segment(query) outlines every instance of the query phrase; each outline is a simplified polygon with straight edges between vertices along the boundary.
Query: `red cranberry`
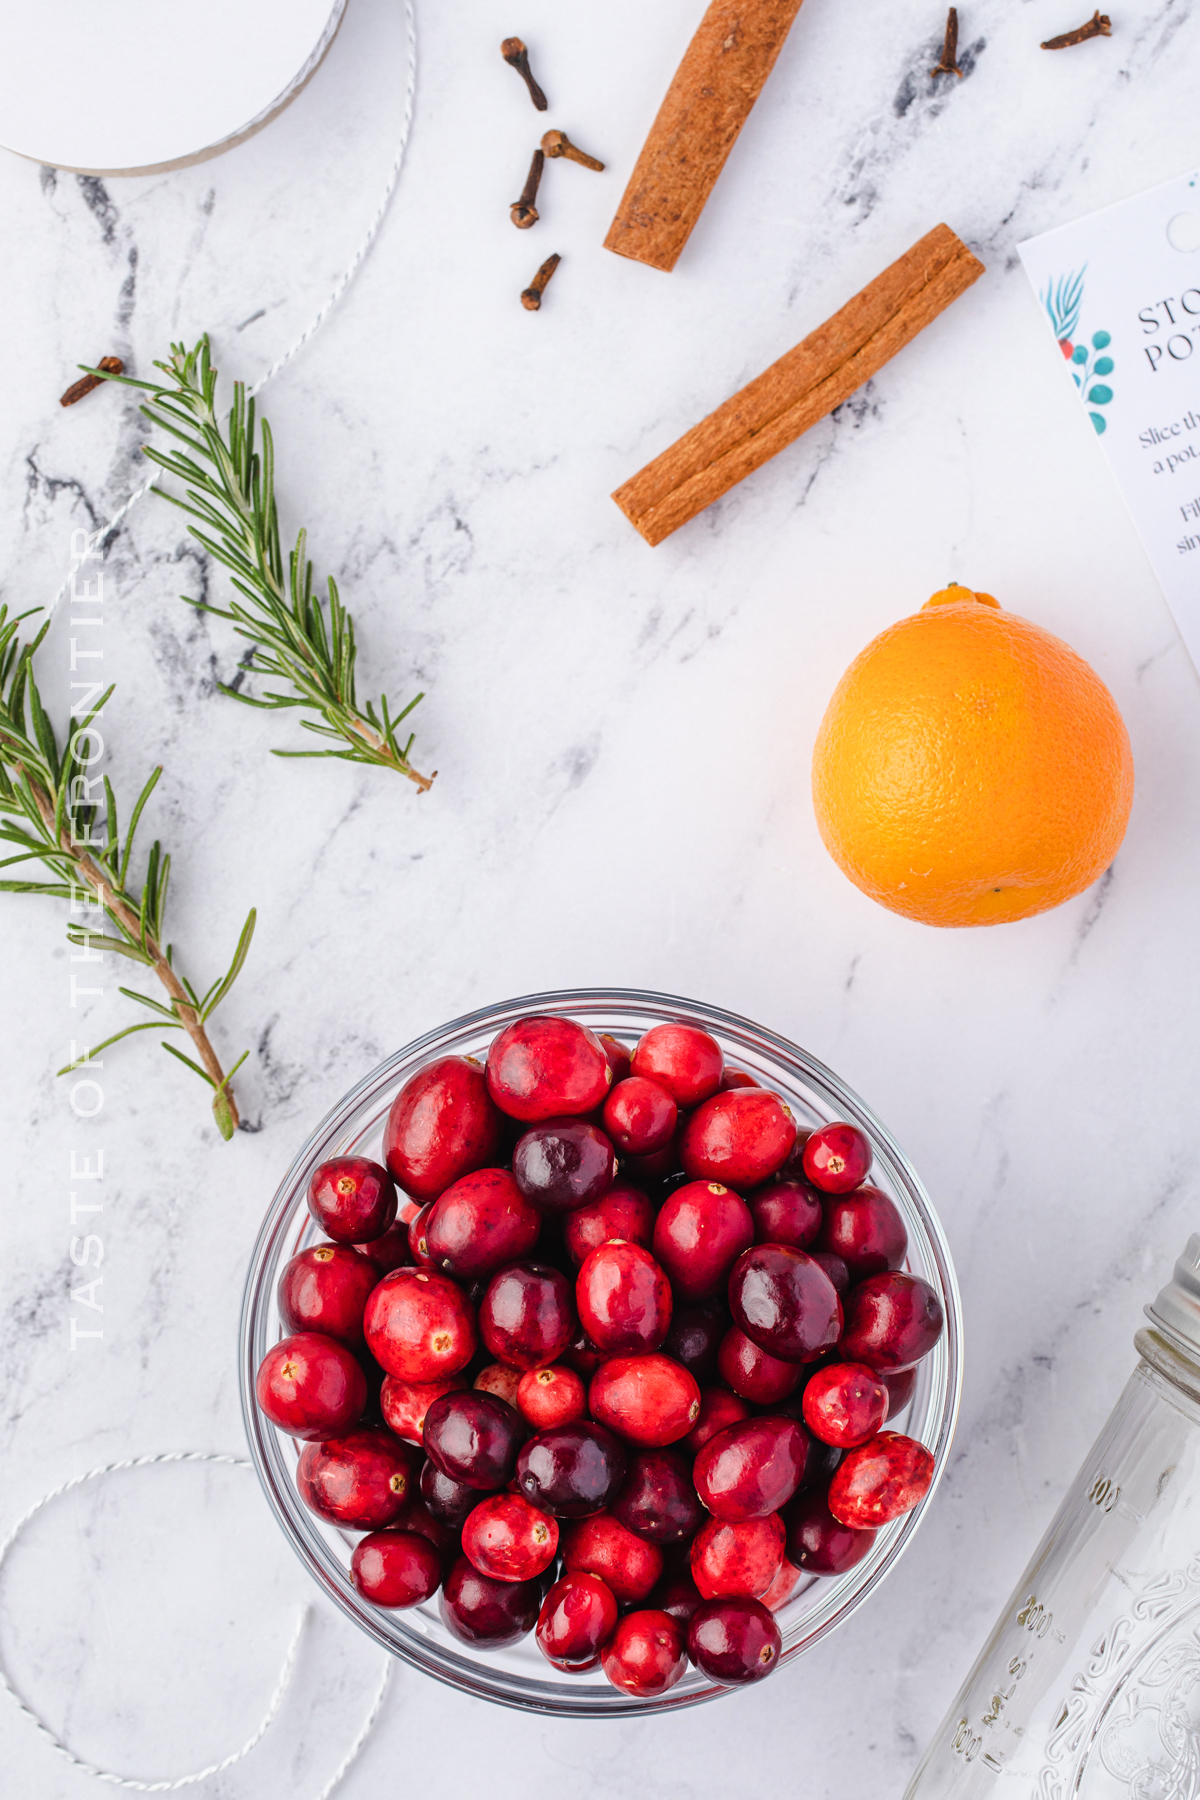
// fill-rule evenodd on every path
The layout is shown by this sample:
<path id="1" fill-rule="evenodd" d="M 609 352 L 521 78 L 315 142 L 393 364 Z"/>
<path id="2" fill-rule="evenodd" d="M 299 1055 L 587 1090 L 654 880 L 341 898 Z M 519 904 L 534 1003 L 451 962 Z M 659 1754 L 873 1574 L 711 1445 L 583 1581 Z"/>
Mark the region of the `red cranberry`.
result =
<path id="1" fill-rule="evenodd" d="M 653 1698 L 666 1692 L 680 1680 L 687 1668 L 684 1628 L 676 1619 L 659 1610 L 644 1610 L 629 1614 L 621 1620 L 600 1656 L 604 1672 L 613 1685 L 638 1698 Z"/>
<path id="2" fill-rule="evenodd" d="M 587 1381 L 606 1358 L 605 1353 L 600 1351 L 591 1341 L 581 1327 L 561 1355 L 561 1360 Z"/>
<path id="3" fill-rule="evenodd" d="M 589 1405 L 594 1418 L 639 1445 L 660 1446 L 675 1442 L 686 1435 L 700 1415 L 699 1387 L 689 1372 L 660 1353 L 640 1356 L 614 1357 L 602 1364 L 593 1376 L 589 1388 Z"/>
<path id="4" fill-rule="evenodd" d="M 459 1374 L 428 1383 L 405 1382 L 393 1376 L 385 1376 L 381 1390 L 380 1403 L 383 1421 L 397 1436 L 416 1445 L 422 1445 L 425 1415 L 433 1401 L 450 1392 L 463 1390 L 466 1386 L 465 1376 Z"/>
<path id="5" fill-rule="evenodd" d="M 471 1385 L 476 1390 L 494 1395 L 519 1411 L 518 1394 L 521 1377 L 520 1372 L 499 1363 L 485 1365 L 475 1377 Z"/>
<path id="6" fill-rule="evenodd" d="M 518 1451 L 526 1435 L 520 1413 L 493 1395 L 472 1391 L 448 1393 L 433 1401 L 425 1415 L 423 1443 L 429 1457 L 445 1475 L 475 1489 L 494 1490 L 504 1486 L 514 1472 Z"/>
<path id="7" fill-rule="evenodd" d="M 391 1104 L 384 1139 L 384 1157 L 394 1178 L 406 1192 L 421 1199 L 432 1199 L 466 1174 L 496 1161 L 500 1143 L 501 1119 L 488 1093 L 483 1071 L 473 1059 L 448 1055 L 433 1062 L 410 1078 Z"/>
<path id="8" fill-rule="evenodd" d="M 663 1545 L 690 1539 L 703 1521 L 704 1513 L 694 1486 L 688 1462 L 678 1451 L 671 1449 L 640 1450 L 631 1458 L 625 1481 L 611 1504 L 612 1515 L 629 1530 L 653 1543 Z"/>
<path id="9" fill-rule="evenodd" d="M 663 1352 L 689 1370 L 699 1383 L 715 1376 L 718 1347 L 730 1321 L 726 1309 L 721 1305 L 708 1304 L 674 1309 L 671 1322 L 662 1346 Z"/>
<path id="10" fill-rule="evenodd" d="M 695 1612 L 688 1629 L 688 1653 L 693 1663 L 711 1679 L 725 1685 L 739 1686 L 756 1681 L 772 1673 L 782 1653 L 782 1636 L 770 1610 L 758 1600 L 744 1596 L 708 1600 Z"/>
<path id="11" fill-rule="evenodd" d="M 761 1597 L 761 1603 L 773 1613 L 778 1612 L 792 1596 L 804 1576 L 804 1572 L 793 1565 L 785 1554 L 776 1578 Z"/>
<path id="12" fill-rule="evenodd" d="M 726 1067 L 719 1086 L 721 1091 L 760 1087 L 761 1083 L 747 1072 Z"/>
<path id="13" fill-rule="evenodd" d="M 578 1268 L 589 1253 L 604 1243 L 620 1239 L 649 1248 L 654 1224 L 654 1210 L 647 1195 L 640 1189 L 624 1181 L 617 1181 L 600 1199 L 568 1212 L 563 1224 L 564 1243 L 571 1259 Z"/>
<path id="14" fill-rule="evenodd" d="M 559 1526 L 553 1518 L 531 1505 L 518 1493 L 493 1494 L 476 1506 L 463 1524 L 462 1550 L 478 1572 L 494 1580 L 518 1582 L 536 1579 L 554 1560 L 558 1548 Z"/>
<path id="15" fill-rule="evenodd" d="M 522 1371 L 553 1362 L 570 1343 L 578 1327 L 570 1283 L 562 1273 L 546 1264 L 515 1263 L 499 1271 L 490 1281 L 479 1310 L 479 1327 L 486 1347 L 494 1358 Z"/>
<path id="16" fill-rule="evenodd" d="M 537 1619 L 541 1600 L 541 1583 L 537 1580 L 522 1582 L 499 1582 L 480 1574 L 465 1556 L 460 1556 L 447 1575 L 439 1600 L 439 1612 L 446 1627 L 460 1642 L 489 1649 L 497 1649 L 516 1642 L 532 1629 Z"/>
<path id="17" fill-rule="evenodd" d="M 601 1579 L 582 1570 L 564 1576 L 551 1589 L 542 1605 L 536 1630 L 536 1640 L 541 1651 L 555 1668 L 572 1673 L 584 1672 L 598 1665 L 602 1648 L 618 1625 L 618 1602 Z"/>
<path id="18" fill-rule="evenodd" d="M 316 1332 L 354 1347 L 363 1345 L 362 1319 L 366 1301 L 379 1277 L 369 1261 L 347 1245 L 319 1244 L 297 1254 L 286 1265 L 278 1282 L 277 1299 L 282 1322 L 289 1332 Z"/>
<path id="19" fill-rule="evenodd" d="M 645 1155 L 666 1148 L 673 1140 L 678 1113 L 676 1102 L 668 1091 L 656 1082 L 641 1076 L 633 1076 L 614 1085 L 605 1102 L 602 1117 L 605 1131 L 618 1150 L 624 1154 Z"/>
<path id="20" fill-rule="evenodd" d="M 796 1127 L 791 1111 L 777 1095 L 756 1087 L 719 1092 L 697 1107 L 685 1124 L 680 1136 L 680 1156 L 683 1168 L 694 1179 L 726 1183 L 743 1190 L 767 1181 L 783 1164 L 795 1141 Z"/>
<path id="21" fill-rule="evenodd" d="M 410 1497 L 404 1509 L 389 1529 L 411 1533 L 426 1538 L 438 1552 L 444 1567 L 457 1555 L 459 1548 L 459 1528 L 448 1526 L 434 1517 L 420 1496 L 420 1481 L 415 1488 L 410 1487 Z M 479 1496 L 477 1491 L 469 1489 L 471 1506 L 478 1503 Z M 427 1461 L 422 1468 L 422 1476 L 426 1468 L 433 1469 Z"/>
<path id="22" fill-rule="evenodd" d="M 711 1439 L 728 1426 L 748 1418 L 750 1414 L 749 1406 L 735 1394 L 721 1388 L 701 1388 L 701 1408 L 696 1423 L 681 1443 L 681 1448 L 695 1457 Z"/>
<path id="23" fill-rule="evenodd" d="M 412 1259 L 409 1238 L 409 1220 L 401 1216 L 382 1236 L 368 1242 L 354 1244 L 352 1248 L 376 1270 L 376 1279 L 396 1268 L 410 1263 Z"/>
<path id="24" fill-rule="evenodd" d="M 754 1241 L 760 1243 L 780 1243 L 805 1251 L 815 1240 L 822 1226 L 823 1210 L 818 1190 L 805 1181 L 777 1180 L 749 1195 L 747 1202 L 754 1221 Z"/>
<path id="25" fill-rule="evenodd" d="M 372 1531 L 392 1523 L 403 1512 L 415 1481 L 415 1456 L 410 1449 L 381 1428 L 361 1428 L 334 1439 L 306 1445 L 299 1458 L 296 1475 L 297 1488 L 304 1503 L 319 1516 L 340 1526 Z"/>
<path id="26" fill-rule="evenodd" d="M 519 1019 L 499 1033 L 489 1048 L 486 1067 L 488 1089 L 495 1103 L 511 1117 L 529 1122 L 590 1113 L 602 1104 L 614 1077 L 603 1046 L 593 1032 L 567 1018 L 541 1015 Z"/>
<path id="27" fill-rule="evenodd" d="M 652 1241 L 654 1254 L 665 1269 L 680 1299 L 697 1300 L 720 1292 L 737 1257 L 753 1242 L 753 1218 L 743 1199 L 718 1181 L 690 1181 L 671 1192 L 656 1219 Z"/>
<path id="28" fill-rule="evenodd" d="M 843 1122 L 833 1122 L 815 1129 L 807 1139 L 803 1154 L 803 1166 L 805 1177 L 824 1192 L 842 1194 L 859 1186 L 865 1179 L 871 1165 L 872 1151 L 866 1136 L 854 1126 Z"/>
<path id="29" fill-rule="evenodd" d="M 314 1441 L 339 1437 L 359 1420 L 367 1403 L 367 1381 L 361 1365 L 346 1346 L 329 1337 L 303 1331 L 274 1344 L 263 1359 L 256 1375 L 256 1397 L 260 1408 L 274 1424 L 299 1439 Z"/>
<path id="30" fill-rule="evenodd" d="M 941 1335 L 945 1319 L 941 1303 L 933 1287 L 926 1280 L 897 1271 L 889 1271 L 867 1277 L 848 1293 L 839 1351 L 847 1360 L 860 1361 L 873 1368 L 889 1372 L 913 1366 L 931 1350 Z"/>
<path id="31" fill-rule="evenodd" d="M 459 1179 L 433 1203 L 424 1227 L 429 1257 L 440 1269 L 467 1282 L 493 1273 L 504 1264 L 526 1256 L 536 1243 L 541 1229 L 541 1217 L 521 1192 L 511 1173 L 500 1168 L 482 1168 Z"/>
<path id="32" fill-rule="evenodd" d="M 889 1396 L 885 1386 L 873 1370 L 861 1364 L 842 1361 L 823 1368 L 811 1377 L 804 1391 L 803 1418 L 817 1439 L 839 1448 L 851 1448 L 864 1443 L 880 1429 L 887 1415 Z"/>
<path id="33" fill-rule="evenodd" d="M 632 1055 L 632 1074 L 654 1080 L 666 1089 L 680 1107 L 692 1108 L 717 1091 L 723 1074 L 723 1054 L 715 1039 L 698 1027 L 681 1023 L 672 1023 L 651 1027 L 639 1041 Z"/>
<path id="34" fill-rule="evenodd" d="M 513 1174 L 524 1197 L 548 1213 L 562 1213 L 599 1200 L 613 1184 L 616 1166 L 612 1144 L 596 1124 L 582 1118 L 557 1118 L 534 1125 L 520 1137 L 513 1154 Z"/>
<path id="35" fill-rule="evenodd" d="M 663 1568 L 663 1554 L 657 1546 L 632 1532 L 611 1514 L 603 1513 L 573 1521 L 564 1530 L 561 1541 L 563 1559 L 567 1571 L 584 1571 L 598 1577 L 606 1583 L 619 1603 L 635 1603 L 645 1599 L 657 1583 Z"/>
<path id="36" fill-rule="evenodd" d="M 888 1390 L 889 1402 L 885 1422 L 893 1418 L 906 1407 L 912 1395 L 916 1380 L 916 1367 L 895 1372 L 879 1371 L 879 1378 Z"/>
<path id="37" fill-rule="evenodd" d="M 631 1070 L 631 1051 L 610 1033 L 599 1033 L 598 1038 L 603 1047 L 613 1075 L 613 1083 L 618 1082 L 628 1077 Z"/>
<path id="38" fill-rule="evenodd" d="M 650 1596 L 656 1609 L 666 1612 L 685 1627 L 704 1600 L 686 1567 L 675 1569 L 667 1569 L 656 1588 Z"/>
<path id="39" fill-rule="evenodd" d="M 735 1522 L 760 1519 L 777 1512 L 796 1493 L 806 1470 L 809 1439 L 802 1426 L 792 1419 L 766 1417 L 732 1424 L 708 1441 L 696 1459 L 694 1471 L 695 1490 L 704 1506 L 718 1519 Z"/>
<path id="40" fill-rule="evenodd" d="M 324 1232 L 337 1242 L 350 1245 L 380 1237 L 391 1226 L 396 1216 L 397 1200 L 395 1185 L 387 1170 L 371 1160 L 360 1157 L 344 1157 L 320 1164 L 309 1179 L 308 1204 L 311 1215 Z"/>
<path id="41" fill-rule="evenodd" d="M 374 1532 L 361 1539 L 354 1549 L 351 1560 L 352 1579 L 358 1592 L 373 1604 L 389 1608 L 406 1608 L 430 1599 L 441 1583 L 442 1558 L 427 1537 L 405 1530 L 388 1529 Z"/>
<path id="42" fill-rule="evenodd" d="M 899 1211 L 891 1199 L 877 1188 L 867 1186 L 830 1199 L 826 1204 L 822 1229 L 816 1241 L 819 1250 L 836 1253 L 846 1264 L 851 1282 L 857 1282 L 869 1275 L 901 1267 L 907 1248 L 907 1233 Z"/>
<path id="43" fill-rule="evenodd" d="M 755 1245 L 740 1256 L 729 1279 L 729 1301 L 736 1323 L 754 1341 L 773 1356 L 797 1362 L 809 1361 L 836 1344 L 842 1327 L 842 1309 L 832 1282 L 811 1256 L 787 1245 Z"/>
<path id="44" fill-rule="evenodd" d="M 587 1409 L 586 1387 L 580 1375 L 562 1363 L 526 1372 L 520 1379 L 517 1394 L 517 1406 L 536 1432 L 585 1417 Z"/>
<path id="45" fill-rule="evenodd" d="M 797 1497 L 788 1510 L 787 1533 L 787 1555 L 791 1562 L 806 1573 L 822 1576 L 843 1574 L 858 1563 L 868 1552 L 876 1536 L 875 1529 L 852 1529 L 840 1523 L 829 1510 L 826 1489 L 814 1489 Z"/>
<path id="46" fill-rule="evenodd" d="M 825 1273 L 839 1296 L 847 1291 L 850 1285 L 850 1273 L 843 1259 L 834 1253 L 815 1249 L 810 1252 L 812 1259 Z"/>
<path id="47" fill-rule="evenodd" d="M 767 1591 L 777 1575 L 782 1560 L 786 1536 L 784 1524 L 776 1513 L 763 1518 L 734 1522 L 711 1518 L 703 1525 L 693 1541 L 690 1555 L 691 1573 L 704 1599 L 737 1594 L 757 1597 Z"/>
<path id="48" fill-rule="evenodd" d="M 419 1482 L 421 1497 L 434 1520 L 457 1534 L 469 1514 L 479 1502 L 479 1490 L 445 1476 L 432 1461 L 427 1460 L 421 1470 Z"/>
<path id="49" fill-rule="evenodd" d="M 785 1399 L 798 1385 L 803 1375 L 802 1366 L 773 1357 L 735 1326 L 724 1335 L 718 1353 L 718 1371 L 721 1378 L 742 1398 L 758 1405 L 772 1405 Z"/>
<path id="50" fill-rule="evenodd" d="M 418 1267 L 427 1270 L 437 1266 L 429 1249 L 426 1232 L 428 1221 L 433 1209 L 433 1201 L 418 1210 L 409 1222 L 407 1229 L 411 1263 Z"/>
<path id="51" fill-rule="evenodd" d="M 681 1173 L 678 1155 L 678 1133 L 666 1147 L 643 1156 L 628 1155 L 622 1158 L 622 1170 L 625 1176 L 634 1183 L 647 1187 L 652 1187 L 673 1176 Z"/>
<path id="52" fill-rule="evenodd" d="M 849 1452 L 834 1475 L 828 1491 L 828 1506 L 836 1519 L 852 1528 L 878 1527 L 909 1512 L 923 1500 L 933 1482 L 934 1458 L 918 1441 L 899 1433 L 883 1432 L 865 1444 Z"/>
<path id="53" fill-rule="evenodd" d="M 383 1278 L 372 1292 L 364 1313 L 364 1329 L 368 1350 L 386 1372 L 408 1381 L 428 1382 L 459 1372 L 474 1356 L 477 1340 L 473 1311 L 461 1289 L 449 1278 L 427 1270 L 400 1268 Z"/>
<path id="54" fill-rule="evenodd" d="M 517 1484 L 528 1501 L 558 1517 L 579 1518 L 601 1511 L 618 1491 L 626 1473 L 627 1459 L 625 1448 L 606 1427 L 584 1420 L 542 1430 L 522 1447 L 517 1464 Z"/>
<path id="55" fill-rule="evenodd" d="M 633 1354 L 657 1349 L 665 1338 L 671 1317 L 672 1295 L 667 1276 L 649 1252 L 637 1244 L 614 1242 L 603 1245 L 591 1252 L 579 1271 L 576 1284 L 576 1303 L 581 1325 L 600 1351 Z"/>

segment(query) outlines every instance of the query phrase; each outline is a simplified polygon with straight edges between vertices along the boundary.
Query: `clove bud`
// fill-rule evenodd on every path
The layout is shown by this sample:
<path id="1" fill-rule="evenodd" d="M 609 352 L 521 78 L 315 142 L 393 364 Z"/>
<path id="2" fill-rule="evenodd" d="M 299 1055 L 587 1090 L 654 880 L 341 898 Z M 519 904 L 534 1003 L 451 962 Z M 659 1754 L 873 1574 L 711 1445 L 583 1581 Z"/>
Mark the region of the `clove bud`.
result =
<path id="1" fill-rule="evenodd" d="M 546 156 L 552 158 L 566 158 L 594 171 L 603 171 L 605 166 L 602 162 L 577 148 L 570 140 L 566 133 L 555 129 L 545 133 L 541 141 L 543 150 Z"/>
<path id="2" fill-rule="evenodd" d="M 71 385 L 60 397 L 60 405 L 65 408 L 74 404 L 103 384 L 101 376 L 88 374 Z M 111 374 L 120 375 L 123 371 L 124 365 L 121 357 L 107 356 L 99 360 L 97 367 Z"/>
<path id="3" fill-rule="evenodd" d="M 519 37 L 508 37 L 501 43 L 501 53 L 505 61 L 519 73 L 527 86 L 532 101 L 536 109 L 543 112 L 549 107 L 546 96 L 532 75 L 529 65 L 527 47 Z"/>
<path id="4" fill-rule="evenodd" d="M 539 311 L 543 294 L 562 258 L 556 252 L 541 265 L 530 286 L 520 296 L 522 304 L 526 310 Z"/>
<path id="5" fill-rule="evenodd" d="M 538 220 L 539 215 L 534 204 L 544 168 L 544 152 L 539 148 L 534 153 L 525 185 L 517 201 L 512 205 L 510 214 L 513 224 L 519 229 L 530 229 Z"/>
<path id="6" fill-rule="evenodd" d="M 1091 19 L 1073 30 L 1042 43 L 1040 47 L 1046 50 L 1054 50 L 1074 46 L 1094 37 L 1111 35 L 1111 19 L 1097 10 Z"/>

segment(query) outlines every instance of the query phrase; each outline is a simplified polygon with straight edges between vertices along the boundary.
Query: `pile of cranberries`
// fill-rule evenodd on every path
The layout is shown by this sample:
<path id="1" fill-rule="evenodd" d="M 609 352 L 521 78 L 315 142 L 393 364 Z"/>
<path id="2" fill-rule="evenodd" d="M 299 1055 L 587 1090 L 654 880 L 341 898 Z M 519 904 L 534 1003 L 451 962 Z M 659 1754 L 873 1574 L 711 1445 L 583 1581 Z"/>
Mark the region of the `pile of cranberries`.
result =
<path id="1" fill-rule="evenodd" d="M 492 1042 L 485 1063 L 448 1055 L 423 1068 L 396 1096 L 385 1127 L 385 1167 L 358 1156 L 326 1162 L 312 1175 L 308 1205 L 327 1237 L 286 1264 L 277 1293 L 286 1335 L 257 1371 L 257 1402 L 272 1422 L 304 1443 L 296 1474 L 302 1500 L 323 1519 L 364 1534 L 352 1552 L 352 1580 L 365 1599 L 396 1609 L 432 1599 L 453 1636 L 482 1650 L 510 1644 L 532 1630 L 548 1663 L 566 1673 L 602 1668 L 612 1684 L 638 1697 L 665 1693 L 692 1662 L 719 1684 L 751 1683 L 773 1671 L 782 1651 L 775 1614 L 805 1575 L 840 1575 L 864 1557 L 878 1528 L 915 1507 L 931 1487 L 934 1460 L 923 1445 L 883 1426 L 908 1401 L 917 1365 L 944 1328 L 939 1296 L 925 1280 L 902 1271 L 907 1233 L 892 1200 L 867 1182 L 872 1152 L 862 1132 L 845 1122 L 800 1132 L 785 1102 L 744 1073 L 725 1069 L 719 1044 L 693 1024 L 658 1024 L 629 1049 L 564 1017 L 530 1016 L 509 1025 Z"/>

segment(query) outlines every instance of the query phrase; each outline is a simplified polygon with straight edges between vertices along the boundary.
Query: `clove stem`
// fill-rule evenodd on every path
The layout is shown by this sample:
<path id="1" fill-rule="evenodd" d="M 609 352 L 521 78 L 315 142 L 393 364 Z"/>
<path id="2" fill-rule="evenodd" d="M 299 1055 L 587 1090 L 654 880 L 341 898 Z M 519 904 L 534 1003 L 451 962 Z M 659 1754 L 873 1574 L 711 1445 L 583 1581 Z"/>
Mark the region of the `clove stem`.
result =
<path id="1" fill-rule="evenodd" d="M 931 78 L 935 78 L 939 75 L 956 75 L 961 79 L 964 73 L 957 60 L 958 22 L 957 9 L 952 6 L 949 10 L 945 27 L 944 42 L 940 63 L 931 71 Z"/>
<path id="2" fill-rule="evenodd" d="M 1046 50 L 1056 50 L 1077 45 L 1095 37 L 1111 35 L 1111 19 L 1097 10 L 1089 21 L 1069 32 L 1043 42 L 1040 47 Z"/>
<path id="3" fill-rule="evenodd" d="M 521 293 L 521 302 L 526 310 L 535 311 L 540 309 L 542 296 L 562 257 L 556 252 L 541 265 L 530 286 Z"/>
<path id="4" fill-rule="evenodd" d="M 546 96 L 533 76 L 529 66 L 527 47 L 519 37 L 509 37 L 502 41 L 501 52 L 504 60 L 520 74 L 527 87 L 533 104 L 537 110 L 544 112 L 548 107 Z"/>
<path id="5" fill-rule="evenodd" d="M 517 201 L 512 205 L 510 214 L 513 224 L 519 229 L 530 229 L 538 220 L 539 215 L 534 204 L 544 169 L 544 152 L 539 148 L 534 153 L 524 187 Z"/>

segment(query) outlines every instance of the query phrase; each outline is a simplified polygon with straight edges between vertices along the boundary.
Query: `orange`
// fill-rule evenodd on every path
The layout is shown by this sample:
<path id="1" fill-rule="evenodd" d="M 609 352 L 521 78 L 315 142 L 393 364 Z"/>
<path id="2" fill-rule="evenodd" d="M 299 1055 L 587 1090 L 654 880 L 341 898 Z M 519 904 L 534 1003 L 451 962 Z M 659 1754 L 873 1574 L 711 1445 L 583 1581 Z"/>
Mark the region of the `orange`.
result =
<path id="1" fill-rule="evenodd" d="M 1122 842 L 1133 798 L 1134 772 L 1128 735 L 1112 696 L 1095 672 L 1069 646 L 1029 620 L 1007 613 L 990 597 L 954 584 L 874 639 L 847 669 L 830 702 L 817 736 L 813 764 L 813 797 L 818 825 L 827 849 L 850 880 L 875 901 L 912 919 L 939 926 L 987 925 L 1021 919 L 1056 906 L 1084 889 L 1106 869 Z"/>

